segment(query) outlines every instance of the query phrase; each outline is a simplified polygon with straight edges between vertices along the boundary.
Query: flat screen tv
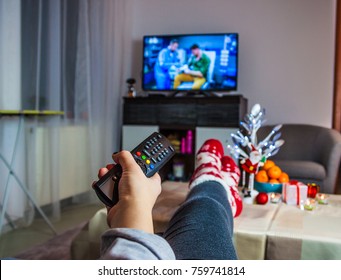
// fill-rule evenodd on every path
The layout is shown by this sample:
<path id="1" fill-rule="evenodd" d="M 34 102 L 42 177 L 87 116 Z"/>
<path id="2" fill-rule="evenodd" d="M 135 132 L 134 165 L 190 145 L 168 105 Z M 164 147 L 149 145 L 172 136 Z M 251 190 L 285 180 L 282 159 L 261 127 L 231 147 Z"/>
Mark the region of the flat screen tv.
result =
<path id="1" fill-rule="evenodd" d="M 218 34 L 193 34 L 171 35 L 149 35 L 143 37 L 143 56 L 142 87 L 144 91 L 151 92 L 197 92 L 236 91 L 238 84 L 238 33 L 220 33 Z"/>

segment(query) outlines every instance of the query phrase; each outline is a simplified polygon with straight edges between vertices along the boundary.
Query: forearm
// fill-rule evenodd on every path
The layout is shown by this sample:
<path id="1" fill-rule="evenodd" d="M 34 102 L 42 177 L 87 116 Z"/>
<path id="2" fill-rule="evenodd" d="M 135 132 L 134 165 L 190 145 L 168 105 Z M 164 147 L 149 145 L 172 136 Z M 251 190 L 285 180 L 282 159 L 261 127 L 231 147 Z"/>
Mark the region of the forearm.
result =
<path id="1" fill-rule="evenodd" d="M 148 233 L 154 233 L 153 223 L 152 216 L 152 211 L 148 209 L 143 205 L 139 205 L 123 201 L 121 201 L 115 206 L 116 208 L 109 212 L 108 217 L 108 223 L 111 228 L 129 228 L 142 230 Z"/>
<path id="2" fill-rule="evenodd" d="M 170 259 L 174 260 L 175 258 L 173 251 L 167 241 L 157 235 L 144 232 L 136 229 L 122 228 L 117 228 L 115 229 L 110 229 L 102 235 L 101 250 L 101 259 L 116 259 L 120 260 L 127 259 L 143 260 L 162 259 Z"/>

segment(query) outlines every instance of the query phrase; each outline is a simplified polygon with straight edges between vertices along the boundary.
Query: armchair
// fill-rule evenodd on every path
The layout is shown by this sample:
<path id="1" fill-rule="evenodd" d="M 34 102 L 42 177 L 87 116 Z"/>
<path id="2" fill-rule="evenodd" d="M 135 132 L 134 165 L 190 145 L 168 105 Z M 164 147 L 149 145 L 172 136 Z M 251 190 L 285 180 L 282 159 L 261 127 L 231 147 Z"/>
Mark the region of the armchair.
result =
<path id="1" fill-rule="evenodd" d="M 333 194 L 335 190 L 341 155 L 341 134 L 335 130 L 328 128 L 313 125 L 301 124 L 284 124 L 281 130 L 282 136 L 281 138 L 285 140 L 284 144 L 276 155 L 271 158 L 280 166 L 282 170 L 288 173 L 291 179 L 295 179 L 305 183 L 314 182 L 320 185 L 321 192 Z M 273 126 L 264 126 L 259 129 L 257 135 L 261 140 L 270 132 Z"/>

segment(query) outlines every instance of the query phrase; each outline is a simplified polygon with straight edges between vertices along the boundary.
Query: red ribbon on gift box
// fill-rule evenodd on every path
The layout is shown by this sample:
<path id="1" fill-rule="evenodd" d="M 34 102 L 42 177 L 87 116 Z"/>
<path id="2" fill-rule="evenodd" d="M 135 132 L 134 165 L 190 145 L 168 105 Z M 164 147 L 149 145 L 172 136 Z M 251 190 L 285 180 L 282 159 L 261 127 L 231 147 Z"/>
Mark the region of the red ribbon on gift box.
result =
<path id="1" fill-rule="evenodd" d="M 286 201 L 287 201 L 287 189 L 283 183 L 282 190 L 283 200 Z"/>
<path id="2" fill-rule="evenodd" d="M 297 196 L 296 204 L 299 205 L 300 192 L 299 187 L 299 182 L 296 180 L 291 180 L 290 183 L 291 185 L 295 185 L 296 187 L 296 191 L 297 193 L 296 198 Z"/>
<path id="3" fill-rule="evenodd" d="M 297 197 L 296 204 L 299 205 L 299 201 L 300 193 L 298 184 L 296 184 Z"/>
<path id="4" fill-rule="evenodd" d="M 300 199 L 300 190 L 299 186 L 304 183 L 302 183 L 296 180 L 292 180 L 287 184 L 291 185 L 295 185 L 296 187 L 296 193 L 297 191 L 296 200 L 296 204 L 299 205 Z M 287 187 L 283 186 L 284 191 L 283 195 L 284 201 L 287 201 Z"/>

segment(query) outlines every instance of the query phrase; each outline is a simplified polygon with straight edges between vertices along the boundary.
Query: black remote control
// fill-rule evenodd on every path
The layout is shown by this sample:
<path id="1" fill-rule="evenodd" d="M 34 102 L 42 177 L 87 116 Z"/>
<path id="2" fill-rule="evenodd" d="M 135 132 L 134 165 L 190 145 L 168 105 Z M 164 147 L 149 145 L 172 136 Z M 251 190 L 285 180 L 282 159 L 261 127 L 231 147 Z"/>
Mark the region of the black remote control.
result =
<path id="1" fill-rule="evenodd" d="M 147 177 L 151 177 L 163 167 L 174 155 L 175 151 L 167 138 L 158 132 L 154 132 L 136 147 L 131 152 L 135 160 Z M 93 184 L 93 187 L 100 200 L 107 206 L 112 207 L 118 202 L 118 185 L 122 172 L 121 165 L 117 164 L 112 168 L 106 174 Z"/>

